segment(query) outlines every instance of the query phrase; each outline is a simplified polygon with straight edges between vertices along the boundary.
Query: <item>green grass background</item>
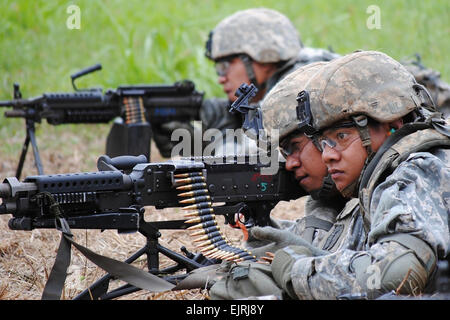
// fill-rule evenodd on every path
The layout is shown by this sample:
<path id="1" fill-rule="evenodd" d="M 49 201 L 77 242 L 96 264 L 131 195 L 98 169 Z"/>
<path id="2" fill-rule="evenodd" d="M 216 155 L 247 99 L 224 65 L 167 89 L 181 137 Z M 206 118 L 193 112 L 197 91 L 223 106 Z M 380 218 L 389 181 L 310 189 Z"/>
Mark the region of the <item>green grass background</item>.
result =
<path id="1" fill-rule="evenodd" d="M 70 73 L 99 62 L 104 69 L 77 81 L 79 87 L 101 86 L 106 89 L 128 84 L 170 83 L 182 79 L 193 79 L 199 90 L 204 91 L 207 97 L 224 95 L 217 81 L 213 66 L 204 56 L 204 44 L 209 31 L 223 18 L 236 11 L 252 7 L 267 7 L 275 9 L 287 15 L 299 30 L 303 43 L 308 46 L 325 48 L 332 47 L 334 51 L 343 54 L 359 49 L 382 51 L 399 60 L 417 53 L 421 53 L 423 64 L 440 71 L 444 80 L 450 81 L 450 65 L 446 62 L 450 48 L 450 0 L 418 1 L 409 0 L 395 1 L 382 1 L 366 0 L 362 1 L 340 0 L 321 1 L 305 0 L 287 1 L 277 0 L 230 0 L 222 1 L 188 0 L 143 1 L 135 0 L 84 0 L 76 1 L 48 0 L 20 1 L 1 0 L 0 5 L 0 100 L 11 99 L 13 82 L 20 82 L 24 97 L 39 95 L 44 92 L 71 91 Z M 109 126 L 69 125 L 54 127 L 43 124 L 36 130 L 41 151 L 54 149 L 66 156 L 71 154 L 73 144 L 80 143 L 77 137 L 104 139 Z M 18 156 L 25 134 L 23 121 L 19 119 L 6 119 L 0 111 L 0 136 L 4 142 L 0 144 L 0 156 Z M 65 26 L 69 15 L 66 11 L 70 4 L 77 4 L 81 10 L 81 30 L 70 30 Z M 370 14 L 365 12 L 369 5 L 377 5 L 381 11 L 381 29 L 369 30 L 365 24 Z M 66 132 L 72 133 L 71 138 L 61 142 L 54 142 Z M 88 154 L 87 157 L 97 157 L 99 154 Z"/>

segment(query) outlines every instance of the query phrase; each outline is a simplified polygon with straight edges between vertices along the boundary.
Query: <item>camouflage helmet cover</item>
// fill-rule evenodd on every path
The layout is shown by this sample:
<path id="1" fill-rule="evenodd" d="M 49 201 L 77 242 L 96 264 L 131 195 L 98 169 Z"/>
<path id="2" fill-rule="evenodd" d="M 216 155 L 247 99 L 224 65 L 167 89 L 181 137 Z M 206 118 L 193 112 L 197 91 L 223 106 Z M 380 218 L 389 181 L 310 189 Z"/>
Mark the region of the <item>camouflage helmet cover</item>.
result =
<path id="1" fill-rule="evenodd" d="M 329 63 L 322 61 L 305 65 L 293 71 L 275 85 L 269 92 L 261 103 L 261 109 L 263 117 L 263 125 L 267 135 L 271 136 L 271 130 L 278 130 L 279 137 L 280 141 L 294 131 L 298 129 L 297 106 L 298 104 L 296 99 L 299 92 L 303 90 L 307 86 L 308 80 L 314 76 L 324 65 Z"/>
<path id="2" fill-rule="evenodd" d="M 413 75 L 401 64 L 384 53 L 373 51 L 361 51 L 349 54 L 331 61 L 326 68 L 321 69 L 308 84 L 306 89 L 310 96 L 310 102 L 313 121 L 312 125 L 317 130 L 324 129 L 341 120 L 358 115 L 365 115 L 381 123 L 391 122 L 404 116 L 414 110 L 423 102 L 421 94 L 415 89 L 417 84 Z"/>
<path id="3" fill-rule="evenodd" d="M 256 8 L 239 11 L 221 21 L 212 32 L 208 49 L 207 56 L 213 60 L 215 60 L 232 55 L 241 54 L 246 54 L 256 61 L 262 63 L 271 63 L 289 60 L 296 57 L 299 53 L 301 47 L 299 35 L 296 29 L 290 20 L 282 14 L 274 10 L 263 8 Z"/>

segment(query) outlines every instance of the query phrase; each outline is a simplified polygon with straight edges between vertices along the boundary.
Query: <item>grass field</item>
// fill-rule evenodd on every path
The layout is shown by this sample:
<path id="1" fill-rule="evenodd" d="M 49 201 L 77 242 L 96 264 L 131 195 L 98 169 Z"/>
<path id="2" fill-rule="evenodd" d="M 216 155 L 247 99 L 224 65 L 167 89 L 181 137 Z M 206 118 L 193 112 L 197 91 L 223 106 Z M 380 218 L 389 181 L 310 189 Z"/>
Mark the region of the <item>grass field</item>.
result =
<path id="1" fill-rule="evenodd" d="M 104 66 L 102 71 L 85 77 L 77 83 L 79 87 L 94 87 L 113 88 L 119 85 L 169 83 L 182 79 L 192 79 L 198 89 L 205 92 L 206 97 L 223 96 L 212 65 L 204 56 L 204 44 L 211 29 L 223 18 L 240 9 L 264 6 L 278 10 L 288 16 L 299 30 L 303 43 L 307 46 L 325 48 L 331 47 L 336 52 L 343 54 L 359 49 L 382 51 L 399 60 L 420 52 L 425 65 L 441 72 L 443 80 L 450 81 L 450 65 L 447 60 L 450 49 L 450 4 L 449 0 L 415 1 L 336 0 L 322 1 L 229 0 L 225 1 L 189 0 L 142 1 L 96 0 L 64 1 L 52 0 L 16 1 L 2 0 L 0 6 L 0 100 L 11 99 L 13 82 L 20 83 L 24 97 L 37 96 L 44 92 L 71 91 L 70 73 L 99 62 Z M 7 217 L 0 217 L 0 299 L 38 299 L 53 261 L 59 238 L 58 234 L 50 231 L 14 232 L 7 229 Z M 46 173 L 57 172 L 94 171 L 97 157 L 102 154 L 109 125 L 73 125 L 53 126 L 43 123 L 37 126 L 37 139 Z M 13 176 L 25 135 L 24 121 L 20 119 L 6 119 L 0 111 L 0 177 Z M 123 237 L 94 233 L 79 235 L 89 246 L 106 255 L 126 246 L 128 251 L 117 254 L 116 258 L 124 258 L 142 244 L 132 236 Z M 70 298 L 94 280 L 94 275 L 86 276 L 86 269 L 98 276 L 98 270 L 77 255 L 66 287 L 65 298 Z M 73 3 L 80 8 L 80 29 L 69 29 L 66 24 L 71 15 L 66 9 Z M 371 29 L 366 25 L 373 12 L 366 13 L 370 5 L 376 5 L 380 10 L 380 29 Z M 22 177 L 36 173 L 30 149 Z M 186 240 L 178 232 L 164 241 L 177 247 Z M 201 299 L 202 293 L 163 296 L 170 299 Z M 153 146 L 152 162 L 162 159 Z"/>
<path id="2" fill-rule="evenodd" d="M 77 82 L 80 87 L 95 87 L 112 88 L 125 84 L 148 83 L 168 83 L 187 78 L 194 80 L 198 89 L 205 92 L 207 97 L 223 95 L 216 79 L 212 64 L 204 56 L 204 44 L 209 31 L 224 17 L 240 9 L 263 6 L 276 9 L 287 15 L 297 26 L 304 44 L 313 47 L 331 48 L 337 52 L 343 54 L 359 49 L 383 51 L 397 59 L 402 59 L 420 52 L 424 64 L 441 72 L 444 80 L 450 81 L 450 64 L 446 63 L 447 54 L 450 50 L 450 2 L 445 0 L 423 1 L 352 1 L 348 0 L 312 1 L 287 1 L 251 0 L 243 2 L 235 0 L 219 1 L 190 0 L 150 1 L 89 0 L 75 1 L 12 1 L 4 0 L 0 4 L 0 100 L 11 99 L 13 82 L 20 82 L 24 97 L 36 96 L 44 92 L 71 91 L 70 73 L 99 62 L 104 69 Z M 71 154 L 77 139 L 60 144 L 55 137 L 64 136 L 66 132 L 75 133 L 89 141 L 102 138 L 108 131 L 100 126 L 69 126 L 54 128 L 40 127 L 37 132 L 41 148 L 47 150 L 56 148 L 65 155 Z M 22 120 L 0 118 L 0 136 L 9 142 L 0 146 L 0 154 L 8 157 L 19 152 L 24 135 Z M 72 14 L 66 10 L 73 3 L 80 8 L 80 29 L 68 29 L 67 24 Z M 374 12 L 366 10 L 372 5 L 379 7 L 380 29 L 369 29 L 367 23 Z M 46 139 L 47 131 L 57 140 Z"/>

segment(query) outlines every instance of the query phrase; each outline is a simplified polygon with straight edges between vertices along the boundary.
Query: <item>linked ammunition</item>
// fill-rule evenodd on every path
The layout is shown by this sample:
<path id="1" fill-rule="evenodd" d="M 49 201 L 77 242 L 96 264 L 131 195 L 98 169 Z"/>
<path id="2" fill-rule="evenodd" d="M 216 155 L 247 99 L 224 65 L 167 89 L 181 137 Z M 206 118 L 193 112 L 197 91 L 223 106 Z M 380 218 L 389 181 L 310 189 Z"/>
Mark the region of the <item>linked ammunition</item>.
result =
<path id="1" fill-rule="evenodd" d="M 206 195 L 208 194 L 208 190 L 206 189 L 199 189 L 194 191 L 184 192 L 177 195 L 180 197 L 193 197 L 197 196 Z"/>
<path id="2" fill-rule="evenodd" d="M 184 207 L 181 209 L 184 210 L 202 209 L 208 208 L 212 206 L 212 203 L 210 202 L 202 202 L 198 203 Z"/>
<path id="3" fill-rule="evenodd" d="M 186 191 L 201 189 L 205 189 L 207 187 L 206 183 L 202 182 L 203 183 L 195 183 L 188 185 L 177 186 L 176 188 L 177 190 Z"/>
<path id="4" fill-rule="evenodd" d="M 204 208 L 206 209 L 195 210 L 191 212 L 184 214 L 184 217 L 197 217 L 209 214 L 213 214 L 214 213 L 214 209 L 212 208 Z"/>
<path id="5" fill-rule="evenodd" d="M 183 185 L 196 183 L 205 182 L 205 178 L 202 176 L 197 176 L 193 177 L 179 179 L 175 179 L 174 181 L 174 185 L 177 186 Z"/>
<path id="6" fill-rule="evenodd" d="M 194 236 L 205 235 L 216 231 L 220 231 L 220 227 L 218 226 L 214 226 L 206 228 L 205 228 L 201 230 L 191 233 L 191 236 L 196 237 Z"/>
<path id="7" fill-rule="evenodd" d="M 215 215 L 213 214 L 209 215 L 206 215 L 188 220 L 184 222 L 188 224 L 195 223 L 200 223 L 212 220 L 215 220 Z"/>
<path id="8" fill-rule="evenodd" d="M 186 204 L 199 203 L 204 202 L 212 200 L 211 199 L 209 195 L 205 195 L 203 196 L 199 196 L 182 200 L 178 202 L 181 204 Z"/>
<path id="9" fill-rule="evenodd" d="M 235 262 L 242 262 L 247 260 L 251 260 L 256 261 L 256 257 L 249 255 L 244 257 L 243 257 L 239 259 L 235 260 Z"/>
<path id="10" fill-rule="evenodd" d="M 187 230 L 193 230 L 202 229 L 217 225 L 217 221 L 215 220 L 211 220 L 203 223 L 192 226 L 187 228 Z"/>
<path id="11" fill-rule="evenodd" d="M 205 252 L 202 252 L 202 254 L 208 257 L 209 257 L 213 258 L 218 252 L 219 249 L 215 248 L 212 249 Z"/>
<path id="12" fill-rule="evenodd" d="M 185 178 L 197 176 L 201 176 L 203 175 L 202 172 L 190 172 L 188 173 L 174 174 L 174 178 L 178 179 L 183 178 Z"/>
<path id="13" fill-rule="evenodd" d="M 223 245 L 230 246 L 228 245 L 226 240 L 221 240 L 202 249 L 201 250 L 202 252 L 209 251 L 209 250 L 214 248 L 217 247 L 219 249 L 221 249 L 220 245 L 221 246 Z"/>
<path id="14" fill-rule="evenodd" d="M 209 233 L 203 236 L 193 240 L 195 241 L 193 242 L 199 242 L 204 240 L 211 239 L 217 236 L 223 236 L 221 232 L 219 231 L 214 231 L 216 232 Z"/>
<path id="15" fill-rule="evenodd" d="M 220 241 L 225 240 L 223 236 L 221 235 L 214 237 L 210 239 L 200 243 L 199 245 L 198 243 L 198 247 L 202 247 L 219 242 Z"/>

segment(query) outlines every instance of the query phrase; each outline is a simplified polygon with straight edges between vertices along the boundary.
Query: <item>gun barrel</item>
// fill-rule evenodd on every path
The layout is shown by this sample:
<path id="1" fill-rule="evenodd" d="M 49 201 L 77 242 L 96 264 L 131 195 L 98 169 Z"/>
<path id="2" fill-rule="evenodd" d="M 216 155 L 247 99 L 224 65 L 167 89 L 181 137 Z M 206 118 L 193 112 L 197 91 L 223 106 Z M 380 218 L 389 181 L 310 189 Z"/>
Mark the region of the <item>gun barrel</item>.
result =
<path id="1" fill-rule="evenodd" d="M 11 197 L 11 186 L 7 183 L 1 183 L 0 186 L 0 198 L 7 198 Z"/>
<path id="2" fill-rule="evenodd" d="M 25 118 L 27 116 L 27 112 L 23 110 L 11 110 L 9 111 L 5 111 L 4 115 L 8 118 Z"/>
<path id="3" fill-rule="evenodd" d="M 0 101 L 0 107 L 11 107 L 15 106 L 14 100 L 10 101 Z"/>

